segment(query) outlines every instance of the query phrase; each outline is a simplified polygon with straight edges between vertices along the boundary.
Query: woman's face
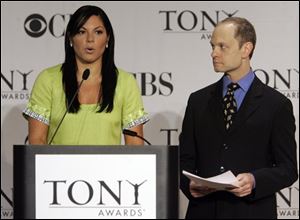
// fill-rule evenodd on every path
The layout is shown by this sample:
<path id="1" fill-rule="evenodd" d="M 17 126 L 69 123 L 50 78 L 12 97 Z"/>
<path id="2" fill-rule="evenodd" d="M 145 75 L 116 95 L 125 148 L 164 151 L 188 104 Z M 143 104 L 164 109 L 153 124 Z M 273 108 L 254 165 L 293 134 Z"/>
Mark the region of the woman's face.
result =
<path id="1" fill-rule="evenodd" d="M 104 52 L 106 48 L 105 47 L 108 42 L 109 38 L 107 32 L 101 19 L 98 16 L 92 15 L 86 22 L 79 30 L 77 34 L 73 37 L 72 42 L 75 53 L 76 61 L 85 64 L 91 64 L 97 62 L 102 62 L 102 57 Z"/>

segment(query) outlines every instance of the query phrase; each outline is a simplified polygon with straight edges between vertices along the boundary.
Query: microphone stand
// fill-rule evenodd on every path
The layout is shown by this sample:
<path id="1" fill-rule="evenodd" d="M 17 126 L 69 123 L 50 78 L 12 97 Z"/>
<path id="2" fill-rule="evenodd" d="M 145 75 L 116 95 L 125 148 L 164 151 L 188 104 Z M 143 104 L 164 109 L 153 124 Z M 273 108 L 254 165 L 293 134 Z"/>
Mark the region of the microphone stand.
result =
<path id="1" fill-rule="evenodd" d="M 77 90 L 76 91 L 67 107 L 67 108 L 62 118 L 53 135 L 52 136 L 51 140 L 48 143 L 50 146 L 56 134 L 64 119 L 74 100 L 79 91 L 80 88 L 84 80 L 85 80 L 89 77 L 90 71 L 89 69 L 85 69 L 83 73 L 82 79 L 79 85 Z"/>
<path id="2" fill-rule="evenodd" d="M 131 136 L 140 138 L 141 139 L 147 143 L 149 145 L 151 145 L 151 143 L 141 136 L 138 135 L 137 132 L 126 129 L 123 129 L 123 134 Z"/>

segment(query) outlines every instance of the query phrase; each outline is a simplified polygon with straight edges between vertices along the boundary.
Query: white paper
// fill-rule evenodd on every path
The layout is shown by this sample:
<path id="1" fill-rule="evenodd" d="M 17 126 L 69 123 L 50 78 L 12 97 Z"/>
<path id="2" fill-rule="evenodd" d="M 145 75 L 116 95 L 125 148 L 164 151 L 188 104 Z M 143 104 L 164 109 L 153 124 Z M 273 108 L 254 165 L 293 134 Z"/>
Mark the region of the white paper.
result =
<path id="1" fill-rule="evenodd" d="M 228 171 L 219 175 L 208 178 L 203 178 L 183 170 L 183 174 L 189 178 L 189 179 L 194 181 L 197 185 L 201 186 L 205 186 L 211 188 L 213 188 L 217 190 L 221 190 L 230 189 L 238 187 L 237 184 L 237 179 L 231 171 Z"/>

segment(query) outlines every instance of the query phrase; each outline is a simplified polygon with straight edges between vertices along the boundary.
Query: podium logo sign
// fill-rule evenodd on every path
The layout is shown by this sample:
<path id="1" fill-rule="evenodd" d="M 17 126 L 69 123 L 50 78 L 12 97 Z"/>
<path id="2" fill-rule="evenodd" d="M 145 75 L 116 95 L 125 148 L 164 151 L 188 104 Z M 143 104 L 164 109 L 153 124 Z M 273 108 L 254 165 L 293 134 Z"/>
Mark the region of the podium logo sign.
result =
<path id="1" fill-rule="evenodd" d="M 113 154 L 115 155 L 36 155 L 36 218 L 91 218 L 115 219 L 119 218 L 126 219 L 156 218 L 156 155 L 147 154 L 139 155 Z"/>

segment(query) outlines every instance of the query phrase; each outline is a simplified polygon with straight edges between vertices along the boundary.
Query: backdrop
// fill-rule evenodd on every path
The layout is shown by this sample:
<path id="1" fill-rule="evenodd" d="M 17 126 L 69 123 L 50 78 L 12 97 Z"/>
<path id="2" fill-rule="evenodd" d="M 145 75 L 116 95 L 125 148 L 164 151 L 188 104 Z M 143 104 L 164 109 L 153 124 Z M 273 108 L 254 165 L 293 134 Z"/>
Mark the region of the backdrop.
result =
<path id="1" fill-rule="evenodd" d="M 107 12 L 114 28 L 116 40 L 115 57 L 117 66 L 135 74 L 141 90 L 145 107 L 150 115 L 150 120 L 145 126 L 145 136 L 152 144 L 163 145 L 171 144 L 177 145 L 188 97 L 190 93 L 218 80 L 222 76 L 213 71 L 210 55 L 211 49 L 209 43 L 213 29 L 217 22 L 230 16 L 240 16 L 249 19 L 255 26 L 258 40 L 252 61 L 252 66 L 259 78 L 264 82 L 290 98 L 293 104 L 297 125 L 296 137 L 299 144 L 299 2 L 207 2 L 203 1 L 195 2 L 182 1 L 168 2 L 66 2 L 62 1 L 54 2 L 13 2 L 1 1 L 1 218 L 13 218 L 12 204 L 12 148 L 13 144 L 23 144 L 27 133 L 27 124 L 21 113 L 27 102 L 34 81 L 41 70 L 48 67 L 64 61 L 64 33 L 71 14 L 79 7 L 86 4 L 98 5 Z M 299 218 L 299 181 L 277 194 L 279 218 Z M 186 198 L 180 192 L 180 218 L 185 215 L 187 202 Z"/>

